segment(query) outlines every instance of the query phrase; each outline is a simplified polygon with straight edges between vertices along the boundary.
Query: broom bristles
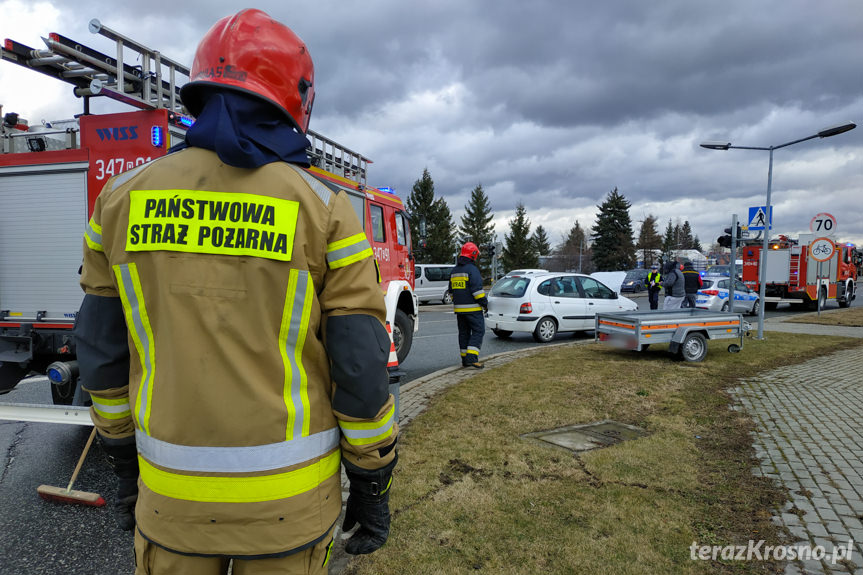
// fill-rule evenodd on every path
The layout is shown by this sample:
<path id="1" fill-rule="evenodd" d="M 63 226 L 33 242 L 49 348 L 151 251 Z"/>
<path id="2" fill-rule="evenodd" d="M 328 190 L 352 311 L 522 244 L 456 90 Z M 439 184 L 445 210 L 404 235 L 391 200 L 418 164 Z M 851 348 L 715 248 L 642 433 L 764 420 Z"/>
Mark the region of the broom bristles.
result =
<path id="1" fill-rule="evenodd" d="M 60 487 L 45 485 L 40 485 L 37 489 L 38 494 L 43 500 L 64 503 L 74 503 L 100 507 L 105 505 L 105 501 L 102 496 L 96 493 L 74 490 L 70 490 Z"/>

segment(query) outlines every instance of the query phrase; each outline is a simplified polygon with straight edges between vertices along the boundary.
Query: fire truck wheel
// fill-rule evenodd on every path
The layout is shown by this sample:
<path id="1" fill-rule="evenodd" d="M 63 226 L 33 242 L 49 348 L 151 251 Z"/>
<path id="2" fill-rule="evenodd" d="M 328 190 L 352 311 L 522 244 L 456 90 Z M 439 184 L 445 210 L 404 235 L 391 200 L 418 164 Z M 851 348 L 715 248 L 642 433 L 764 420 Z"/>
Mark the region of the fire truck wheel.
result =
<path id="1" fill-rule="evenodd" d="M 707 341 L 703 334 L 699 333 L 690 333 L 685 339 L 680 347 L 680 355 L 686 362 L 699 362 L 703 360 L 707 353 Z"/>
<path id="2" fill-rule="evenodd" d="M 16 386 L 19 381 L 27 375 L 29 371 L 29 367 L 21 367 L 21 365 L 15 362 L 8 362 L 6 363 L 0 363 L 0 395 L 4 394 L 10 391 Z"/>
<path id="3" fill-rule="evenodd" d="M 854 292 L 854 286 L 853 282 L 849 281 L 846 285 L 846 289 L 843 297 L 837 301 L 840 308 L 846 308 L 850 306 L 851 302 Z"/>
<path id="4" fill-rule="evenodd" d="M 777 309 L 778 303 L 779 302 L 765 302 L 765 310 L 769 311 L 773 311 Z"/>
<path id="5" fill-rule="evenodd" d="M 822 288 L 819 292 L 819 300 L 820 301 L 816 302 L 816 307 L 819 306 L 822 310 L 825 308 L 827 299 L 827 293 L 826 289 Z"/>
<path id="6" fill-rule="evenodd" d="M 413 322 L 405 312 L 398 308 L 395 313 L 394 324 L 392 327 L 392 334 L 398 361 L 400 365 L 409 354 L 412 345 L 413 331 Z"/>

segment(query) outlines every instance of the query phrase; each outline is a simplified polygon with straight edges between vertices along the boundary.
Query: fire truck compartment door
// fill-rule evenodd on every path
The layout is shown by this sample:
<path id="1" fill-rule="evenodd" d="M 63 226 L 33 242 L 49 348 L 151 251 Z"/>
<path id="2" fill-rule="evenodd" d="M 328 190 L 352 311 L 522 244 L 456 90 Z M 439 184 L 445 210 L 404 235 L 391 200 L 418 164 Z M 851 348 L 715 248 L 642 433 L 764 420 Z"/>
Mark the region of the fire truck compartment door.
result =
<path id="1" fill-rule="evenodd" d="M 74 317 L 83 298 L 78 272 L 82 262 L 82 239 L 87 220 L 86 163 L 60 164 L 0 167 L 0 309 L 31 316 L 39 311 L 45 311 L 47 317 Z"/>
<path id="2" fill-rule="evenodd" d="M 806 283 L 810 285 L 816 285 L 819 276 L 821 279 L 828 279 L 832 282 L 837 280 L 838 274 L 838 264 L 841 250 L 837 249 L 829 260 L 820 263 L 820 276 L 819 275 L 819 262 L 810 257 L 807 267 L 807 274 Z"/>
<path id="3" fill-rule="evenodd" d="M 777 251 L 771 250 L 767 251 L 765 280 L 767 284 L 774 283 L 786 283 L 789 281 L 790 267 L 790 251 L 786 249 Z"/>

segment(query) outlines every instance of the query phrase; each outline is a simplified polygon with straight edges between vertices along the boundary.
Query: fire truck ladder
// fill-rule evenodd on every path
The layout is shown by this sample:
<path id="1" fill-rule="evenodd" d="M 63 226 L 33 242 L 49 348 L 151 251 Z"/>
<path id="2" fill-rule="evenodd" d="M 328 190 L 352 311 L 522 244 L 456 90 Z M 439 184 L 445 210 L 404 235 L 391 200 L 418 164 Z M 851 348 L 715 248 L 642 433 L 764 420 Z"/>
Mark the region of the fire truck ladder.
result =
<path id="1" fill-rule="evenodd" d="M 179 113 L 183 112 L 177 84 L 178 75 L 189 77 L 188 68 L 101 24 L 97 18 L 89 22 L 89 30 L 115 42 L 115 58 L 59 34 L 51 32 L 47 38 L 42 37 L 47 49 L 35 49 L 7 38 L 0 52 L 3 59 L 74 85 L 74 95 L 85 98 L 85 113 L 89 113 L 89 96 L 105 96 L 140 109 L 153 109 L 164 108 Z M 140 64 L 133 66 L 125 63 L 124 56 L 126 47 L 135 54 L 135 60 Z"/>
<path id="2" fill-rule="evenodd" d="M 178 77 L 188 80 L 190 73 L 189 68 L 105 26 L 97 18 L 89 22 L 89 30 L 115 42 L 115 57 L 110 56 L 56 33 L 50 33 L 47 38 L 42 38 L 47 48 L 38 50 L 7 38 L 0 50 L 2 59 L 61 80 L 74 86 L 74 95 L 84 98 L 84 113 L 89 114 L 89 96 L 105 96 L 140 109 L 152 109 L 165 108 L 178 114 L 185 114 L 179 91 Z M 309 129 L 307 135 L 312 145 L 306 150 L 313 165 L 331 173 L 342 176 L 365 187 L 367 167 L 371 160 Z M 126 48 L 130 50 L 139 64 L 134 66 L 125 63 Z"/>

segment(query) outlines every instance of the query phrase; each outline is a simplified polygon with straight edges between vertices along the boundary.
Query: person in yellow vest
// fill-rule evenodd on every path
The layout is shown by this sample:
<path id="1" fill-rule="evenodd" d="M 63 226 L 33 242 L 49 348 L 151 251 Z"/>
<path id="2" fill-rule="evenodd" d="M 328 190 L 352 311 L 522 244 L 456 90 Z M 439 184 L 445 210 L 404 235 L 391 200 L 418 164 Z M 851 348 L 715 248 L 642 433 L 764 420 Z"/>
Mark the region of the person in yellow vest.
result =
<path id="1" fill-rule="evenodd" d="M 110 179 L 99 196 L 86 230 L 81 284 L 85 292 L 75 331 L 82 384 L 94 400 L 91 415 L 119 479 L 116 509 L 122 528 L 135 529 L 136 574 L 226 574 L 230 564 L 235 575 L 261 573 L 326 573 L 335 524 L 341 510 L 340 468 L 343 464 L 350 482 L 344 530 L 359 526 L 346 543 L 347 553 L 371 553 L 387 541 L 390 519 L 388 503 L 398 430 L 386 367 L 391 342 L 385 328 L 385 306 L 370 246 L 346 193 L 334 191 L 307 172 L 307 130 L 314 97 L 314 70 L 308 48 L 290 29 L 258 10 L 245 10 L 217 22 L 199 43 L 188 83 L 181 90 L 182 101 L 197 119 L 180 150 Z"/>
<path id="2" fill-rule="evenodd" d="M 655 310 L 658 309 L 659 292 L 660 292 L 662 285 L 662 279 L 658 264 L 654 263 L 651 267 L 651 270 L 646 277 L 645 283 L 647 284 L 649 304 L 651 310 Z"/>

